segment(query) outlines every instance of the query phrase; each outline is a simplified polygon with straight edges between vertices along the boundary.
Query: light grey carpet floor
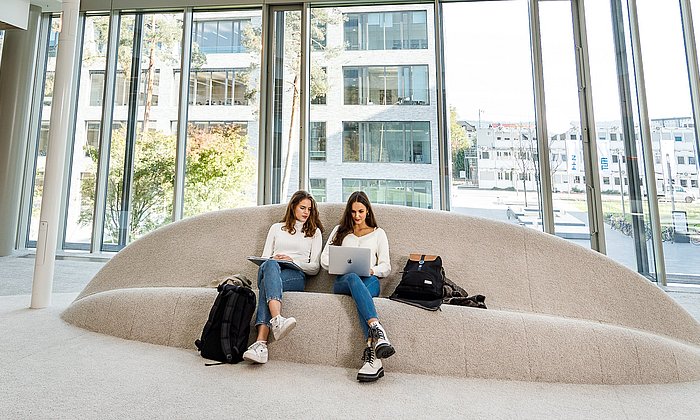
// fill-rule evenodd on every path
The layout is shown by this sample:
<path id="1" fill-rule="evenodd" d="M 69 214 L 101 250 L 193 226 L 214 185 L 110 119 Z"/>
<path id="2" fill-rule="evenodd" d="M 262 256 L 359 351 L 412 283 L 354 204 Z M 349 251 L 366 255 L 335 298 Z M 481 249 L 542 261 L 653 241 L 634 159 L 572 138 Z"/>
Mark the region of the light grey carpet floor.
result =
<path id="1" fill-rule="evenodd" d="M 451 378 L 390 373 L 375 384 L 360 384 L 355 381 L 356 370 L 272 361 L 262 367 L 245 364 L 206 367 L 196 352 L 124 340 L 79 329 L 63 322 L 58 316 L 77 294 L 53 294 L 53 306 L 39 310 L 28 309 L 29 295 L 0 296 L 0 419 L 41 418 L 314 418 L 627 418 L 700 418 L 700 382 L 665 385 L 626 386 L 603 386 L 533 383 Z"/>

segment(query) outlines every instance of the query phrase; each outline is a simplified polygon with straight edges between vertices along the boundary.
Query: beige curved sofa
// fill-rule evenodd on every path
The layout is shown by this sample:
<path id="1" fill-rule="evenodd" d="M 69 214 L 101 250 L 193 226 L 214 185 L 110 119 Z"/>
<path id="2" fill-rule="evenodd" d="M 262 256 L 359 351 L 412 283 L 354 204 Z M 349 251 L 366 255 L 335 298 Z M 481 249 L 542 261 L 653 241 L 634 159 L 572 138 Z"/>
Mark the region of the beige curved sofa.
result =
<path id="1" fill-rule="evenodd" d="M 487 295 L 488 310 L 443 305 L 442 311 L 430 312 L 381 298 L 374 299 L 381 318 L 398 353 L 384 362 L 388 371 L 530 381 L 602 384 L 667 383 L 700 380 L 700 324 L 652 283 L 610 259 L 559 238 L 519 226 L 440 211 L 376 205 L 377 222 L 387 231 L 391 251 L 392 275 L 382 281 L 382 297 L 392 293 L 407 257 L 412 251 L 442 255 L 447 275 L 471 293 Z M 128 339 L 193 349 L 216 293 L 209 285 L 237 272 L 255 280 L 257 267 L 244 257 L 261 253 L 268 227 L 284 214 L 282 204 L 209 213 L 167 225 L 130 244 L 107 263 L 62 315 L 67 322 L 91 330 Z M 283 314 L 295 316 L 300 324 L 288 339 L 270 345 L 270 359 L 323 364 L 358 368 L 363 343 L 354 305 L 349 297 L 330 294 L 333 279 L 324 270 L 307 282 L 307 293 L 285 293 Z M 320 211 L 325 229 L 324 240 L 341 215 L 343 204 L 320 204 Z"/>

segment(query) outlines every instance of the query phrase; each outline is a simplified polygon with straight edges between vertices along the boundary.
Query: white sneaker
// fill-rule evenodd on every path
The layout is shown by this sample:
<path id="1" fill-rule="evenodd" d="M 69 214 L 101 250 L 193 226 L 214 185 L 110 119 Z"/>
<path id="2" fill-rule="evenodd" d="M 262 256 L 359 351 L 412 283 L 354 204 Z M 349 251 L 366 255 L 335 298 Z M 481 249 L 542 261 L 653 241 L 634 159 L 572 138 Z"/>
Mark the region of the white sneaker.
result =
<path id="1" fill-rule="evenodd" d="M 276 341 L 284 338 L 291 330 L 295 328 L 296 324 L 296 319 L 292 317 L 285 318 L 279 315 L 270 319 L 271 329 L 274 337 Z"/>
<path id="2" fill-rule="evenodd" d="M 370 345 L 365 348 L 362 359 L 365 362 L 359 371 L 356 379 L 360 382 L 373 382 L 384 376 L 384 372 L 381 359 L 376 358 L 374 346 Z"/>
<path id="3" fill-rule="evenodd" d="M 263 364 L 268 361 L 268 349 L 265 341 L 255 341 L 243 354 L 243 359 L 250 362 L 254 363 Z"/>
<path id="4" fill-rule="evenodd" d="M 376 357 L 380 359 L 388 358 L 394 354 L 395 350 L 389 341 L 386 332 L 382 326 L 379 322 L 375 322 L 370 328 L 369 333 L 371 338 L 375 343 L 374 347 L 376 352 Z"/>

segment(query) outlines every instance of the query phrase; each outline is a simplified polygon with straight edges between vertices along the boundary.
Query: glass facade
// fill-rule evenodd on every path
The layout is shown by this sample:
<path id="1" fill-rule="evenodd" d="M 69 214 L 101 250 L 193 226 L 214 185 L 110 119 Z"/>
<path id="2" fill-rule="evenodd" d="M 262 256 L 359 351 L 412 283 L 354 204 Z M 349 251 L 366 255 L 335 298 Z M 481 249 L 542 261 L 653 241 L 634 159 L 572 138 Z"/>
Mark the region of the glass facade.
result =
<path id="1" fill-rule="evenodd" d="M 98 236 L 101 251 L 114 251 L 147 233 L 176 219 L 218 209 L 284 201 L 303 184 L 321 201 L 343 202 L 353 190 L 362 189 L 377 203 L 444 209 L 520 225 L 557 235 L 582 246 L 597 249 L 590 233 L 602 236 L 608 256 L 655 281 L 659 258 L 663 258 L 669 283 L 700 282 L 699 248 L 700 236 L 698 148 L 679 3 L 637 0 L 638 22 L 632 22 L 624 1 L 620 23 L 612 19 L 611 2 L 601 0 L 584 2 L 587 50 L 575 48 L 576 13 L 572 13 L 572 1 L 539 1 L 534 9 L 527 0 L 410 3 L 312 7 L 306 32 L 300 6 L 271 6 L 268 17 L 258 8 L 177 10 L 141 12 L 130 10 L 118 13 L 118 39 L 110 40 L 108 12 L 83 14 L 80 74 L 65 213 L 63 246 L 68 249 L 92 249 Z M 59 20 L 50 18 L 44 45 L 46 70 L 40 73 L 39 120 L 34 122 L 35 162 L 27 174 L 33 181 L 25 237 L 30 247 L 36 238 L 53 91 Z M 660 250 L 651 239 L 652 208 L 659 208 L 662 241 Z M 585 89 L 591 88 L 592 123 L 581 119 Z M 645 134 L 637 93 L 646 92 L 649 134 Z M 642 58 L 645 71 L 643 81 L 635 76 L 632 60 Z M 107 45 L 112 41 L 118 49 L 114 63 L 108 63 Z M 641 50 L 629 38 L 631 29 L 640 32 Z M 182 45 L 183 30 L 191 30 L 191 46 Z M 176 150 L 184 150 L 184 167 L 178 170 Z M 533 50 L 541 54 L 542 68 L 533 67 Z M 111 129 L 102 130 L 103 115 L 111 115 Z M 543 222 L 550 211 L 554 221 L 552 230 Z M 697 18 L 700 5 L 692 0 L 692 17 Z M 590 77 L 590 86 L 581 86 L 582 73 Z"/>

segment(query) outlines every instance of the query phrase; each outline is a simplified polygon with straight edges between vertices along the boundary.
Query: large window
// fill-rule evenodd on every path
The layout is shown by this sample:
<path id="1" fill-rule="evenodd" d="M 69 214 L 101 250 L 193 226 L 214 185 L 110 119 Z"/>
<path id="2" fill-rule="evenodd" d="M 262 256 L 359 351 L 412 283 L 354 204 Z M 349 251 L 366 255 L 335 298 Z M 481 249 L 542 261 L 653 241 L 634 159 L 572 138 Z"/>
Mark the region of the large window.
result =
<path id="1" fill-rule="evenodd" d="M 385 66 L 343 67 L 344 91 L 344 105 L 366 105 L 370 104 L 385 105 L 429 105 L 428 65 L 415 65 L 413 66 Z"/>
<path id="2" fill-rule="evenodd" d="M 251 26 L 251 19 L 245 19 L 209 20 L 206 14 L 201 14 L 201 20 L 194 21 L 193 41 L 198 47 L 199 51 L 206 54 L 221 53 L 245 53 L 246 49 L 243 43 L 244 37 L 244 32 L 247 26 Z"/>
<path id="3" fill-rule="evenodd" d="M 345 201 L 354 191 L 361 190 L 367 194 L 372 203 L 402 205 L 411 207 L 428 208 L 432 208 L 432 188 L 431 181 L 423 180 L 402 180 L 380 179 L 342 179 L 343 196 Z"/>
<path id="4" fill-rule="evenodd" d="M 359 13 L 344 13 L 344 29 L 345 49 L 350 50 L 428 49 L 427 24 L 426 11 L 405 11 L 395 12 L 383 12 Z"/>
<path id="5" fill-rule="evenodd" d="M 523 0 L 503 1 L 443 3 L 446 93 L 448 102 L 453 184 L 451 202 L 452 211 L 491 219 L 524 224 L 540 230 L 538 152 L 534 114 L 534 104 L 528 2 Z"/>
<path id="6" fill-rule="evenodd" d="M 429 122 L 343 122 L 343 162 L 390 162 L 413 163 L 431 163 L 430 149 L 431 143 Z"/>
<path id="7" fill-rule="evenodd" d="M 256 205 L 257 168 L 259 76 L 262 16 L 259 10 L 237 11 L 194 12 L 195 32 L 192 43 L 188 97 L 187 148 L 184 189 L 184 216 L 192 216 L 203 212 L 228 208 Z M 175 71 L 176 86 L 180 84 L 180 69 Z M 172 117 L 172 131 L 177 131 L 178 121 Z M 209 38 L 215 34 L 221 40 L 215 45 L 216 39 Z"/>

